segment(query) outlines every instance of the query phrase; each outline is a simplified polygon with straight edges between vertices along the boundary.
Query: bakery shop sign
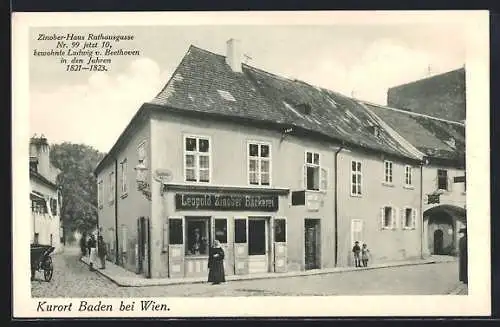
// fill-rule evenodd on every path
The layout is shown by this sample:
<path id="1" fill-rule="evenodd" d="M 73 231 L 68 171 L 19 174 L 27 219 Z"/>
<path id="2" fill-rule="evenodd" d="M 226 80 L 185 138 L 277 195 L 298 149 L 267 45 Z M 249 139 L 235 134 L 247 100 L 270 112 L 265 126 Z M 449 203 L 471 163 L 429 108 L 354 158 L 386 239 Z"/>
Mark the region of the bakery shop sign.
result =
<path id="1" fill-rule="evenodd" d="M 177 210 L 218 210 L 251 211 L 267 211 L 269 212 L 278 210 L 278 195 L 246 195 L 234 194 L 230 195 L 220 194 L 198 194 L 182 193 L 175 196 Z"/>

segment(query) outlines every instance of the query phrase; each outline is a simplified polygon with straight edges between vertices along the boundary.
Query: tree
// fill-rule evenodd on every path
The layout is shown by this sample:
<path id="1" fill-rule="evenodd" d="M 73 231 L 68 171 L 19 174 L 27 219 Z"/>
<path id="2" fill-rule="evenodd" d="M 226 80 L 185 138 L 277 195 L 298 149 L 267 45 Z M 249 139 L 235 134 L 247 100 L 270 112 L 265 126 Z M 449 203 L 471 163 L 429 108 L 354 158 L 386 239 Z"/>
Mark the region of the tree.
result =
<path id="1" fill-rule="evenodd" d="M 92 147 L 84 144 L 76 144 L 65 142 L 61 144 L 52 144 L 50 154 L 51 163 L 62 172 L 57 176 L 57 182 L 61 187 L 62 198 L 61 213 L 65 234 L 72 233 L 76 231 L 83 232 L 88 232 L 96 228 L 97 222 L 97 183 L 93 171 L 104 155 Z"/>

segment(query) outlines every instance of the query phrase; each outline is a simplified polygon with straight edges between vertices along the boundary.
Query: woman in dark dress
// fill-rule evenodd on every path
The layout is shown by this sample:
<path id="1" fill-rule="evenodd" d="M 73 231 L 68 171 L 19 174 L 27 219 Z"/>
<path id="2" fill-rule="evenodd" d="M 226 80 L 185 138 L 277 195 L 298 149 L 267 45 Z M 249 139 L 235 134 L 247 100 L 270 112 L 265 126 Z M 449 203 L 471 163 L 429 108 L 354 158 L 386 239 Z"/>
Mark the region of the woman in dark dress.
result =
<path id="1" fill-rule="evenodd" d="M 224 258 L 224 252 L 218 240 L 214 240 L 214 247 L 209 250 L 209 256 L 208 265 L 209 271 L 208 278 L 208 282 L 214 284 L 220 284 L 221 282 L 225 282 L 225 275 L 223 262 Z"/>

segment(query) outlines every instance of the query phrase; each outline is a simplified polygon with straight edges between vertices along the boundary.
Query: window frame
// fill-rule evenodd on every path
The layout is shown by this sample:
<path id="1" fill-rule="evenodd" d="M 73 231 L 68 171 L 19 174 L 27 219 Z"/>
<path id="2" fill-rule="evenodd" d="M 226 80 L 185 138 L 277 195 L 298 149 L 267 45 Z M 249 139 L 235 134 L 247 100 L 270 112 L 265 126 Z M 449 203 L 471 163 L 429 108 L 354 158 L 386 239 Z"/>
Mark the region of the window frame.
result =
<path id="1" fill-rule="evenodd" d="M 216 238 L 217 240 L 216 231 L 216 221 L 220 220 L 218 221 L 224 220 L 225 222 L 225 224 L 226 242 L 218 241 L 222 244 L 228 244 L 229 242 L 229 219 L 226 217 L 214 217 L 213 220 L 213 225 L 214 223 L 213 230 L 213 238 L 212 243 Z"/>
<path id="2" fill-rule="evenodd" d="M 247 170 L 247 185 L 254 187 L 271 187 L 272 183 L 272 143 L 267 141 L 247 140 L 246 145 Z M 258 145 L 258 154 L 260 154 L 262 144 L 263 145 L 267 145 L 269 149 L 269 155 L 267 158 L 258 156 L 256 157 L 250 156 L 250 145 Z M 258 178 L 258 184 L 252 184 L 250 178 L 250 159 L 257 160 L 258 166 L 256 171 Z M 269 165 L 269 185 L 262 184 L 262 179 L 261 162 L 263 161 L 268 161 Z"/>
<path id="3" fill-rule="evenodd" d="M 288 224 L 287 217 L 282 216 L 278 216 L 273 218 L 273 232 L 272 230 L 273 235 L 272 235 L 274 244 L 275 243 L 281 243 L 288 244 Z M 285 230 L 284 235 L 285 239 L 282 243 L 282 241 L 277 241 L 276 238 L 276 226 L 277 226 L 276 222 L 277 220 L 281 220 L 284 221 L 284 226 Z"/>
<path id="4" fill-rule="evenodd" d="M 115 196 L 115 171 L 113 170 L 114 171 L 110 171 L 108 175 L 109 179 L 109 186 L 108 190 L 109 192 L 108 197 L 108 201 L 110 205 L 114 204 Z"/>
<path id="5" fill-rule="evenodd" d="M 98 200 L 98 208 L 101 209 L 103 208 L 103 204 L 104 188 L 104 184 L 103 179 L 99 179 L 97 184 L 98 186 L 97 190 Z"/>
<path id="6" fill-rule="evenodd" d="M 401 214 L 401 226 L 403 230 L 414 230 L 416 229 L 417 209 L 413 207 L 405 206 Z M 410 210 L 410 224 L 409 227 L 406 223 L 406 212 L 409 208 Z"/>
<path id="7" fill-rule="evenodd" d="M 437 169 L 437 177 L 436 175 L 437 181 L 437 189 L 439 190 L 448 191 L 449 189 L 449 177 L 448 170 L 446 169 Z M 446 174 L 445 178 L 446 182 L 446 188 L 441 188 L 440 185 L 440 181 L 439 183 L 440 177 L 440 172 L 445 172 Z"/>
<path id="8" fill-rule="evenodd" d="M 405 165 L 404 168 L 404 186 L 407 188 L 412 188 L 414 187 L 413 180 L 413 166 L 409 165 Z M 407 182 L 409 181 L 410 183 Z"/>
<path id="9" fill-rule="evenodd" d="M 398 221 L 399 216 L 398 215 L 398 208 L 391 204 L 386 204 L 381 208 L 383 211 L 383 218 L 381 215 L 380 220 L 381 220 L 380 227 L 383 230 L 394 230 L 398 229 L 399 222 Z M 385 218 L 385 214 L 386 208 L 390 208 L 391 210 L 391 223 L 388 225 L 385 224 L 386 219 Z"/>
<path id="10" fill-rule="evenodd" d="M 383 183 L 387 185 L 393 185 L 394 183 L 394 162 L 389 160 L 384 160 L 383 167 L 384 165 L 384 176 Z M 388 165 L 390 166 L 390 175 L 387 175 Z M 388 181 L 388 177 L 390 177 L 390 181 Z"/>
<path id="11" fill-rule="evenodd" d="M 349 175 L 350 195 L 356 197 L 362 197 L 363 191 L 362 193 L 363 186 L 362 188 L 363 176 L 362 172 L 363 168 L 363 164 L 361 160 L 351 159 L 350 164 L 350 169 L 351 173 Z M 353 183 L 352 179 L 353 175 L 355 175 L 361 177 L 361 182 L 358 182 L 358 180 L 356 177 L 356 181 L 357 182 Z M 355 185 L 357 189 L 359 183 L 359 188 L 356 193 L 352 192 L 354 184 Z M 354 171 L 353 172 L 352 165 L 354 162 L 355 164 L 356 170 Z M 359 163 L 360 164 L 360 168 L 359 172 L 357 169 Z"/>
<path id="12" fill-rule="evenodd" d="M 183 134 L 182 140 L 183 162 L 183 177 L 185 183 L 200 184 L 204 184 L 208 185 L 213 183 L 212 181 L 213 177 L 213 173 L 212 152 L 213 144 L 211 136 L 204 135 L 190 134 Z M 200 173 L 199 160 L 200 152 L 209 157 L 208 181 L 200 181 Z M 196 181 L 188 181 L 186 171 L 187 168 L 186 163 L 186 156 L 189 154 L 194 155 L 195 159 L 195 167 L 194 165 Z M 198 151 L 198 139 L 204 139 L 208 140 L 209 144 L 209 149 L 206 153 Z M 190 151 L 186 150 L 186 138 L 192 138 L 196 139 L 196 143 L 197 147 L 196 151 Z"/>
<path id="13" fill-rule="evenodd" d="M 233 233 L 234 237 L 233 242 L 235 244 L 248 244 L 248 218 L 246 217 L 236 216 L 238 217 L 234 217 L 233 222 Z M 236 221 L 242 221 L 246 224 L 244 224 L 245 228 L 245 240 L 244 242 L 240 242 L 237 238 L 237 230 L 236 232 L 237 225 Z"/>
<path id="14" fill-rule="evenodd" d="M 304 153 L 303 174 L 303 186 L 305 191 L 312 192 L 319 192 L 326 193 L 328 189 L 329 185 L 328 179 L 329 171 L 327 167 L 322 165 L 322 157 L 321 152 L 312 150 L 306 149 Z M 307 168 L 310 167 L 318 169 L 318 189 L 308 189 Z M 311 152 L 312 163 L 307 163 L 307 154 Z M 318 164 L 314 164 L 314 156 L 316 153 L 318 156 Z M 323 182 L 326 182 L 326 185 L 323 185 Z"/>
<path id="15" fill-rule="evenodd" d="M 128 195 L 128 184 L 127 177 L 128 167 L 128 163 L 127 158 L 124 158 L 120 163 L 120 167 L 121 195 L 122 198 Z"/>
<path id="16" fill-rule="evenodd" d="M 209 251 L 211 244 L 211 217 L 199 216 L 185 216 L 183 220 L 184 252 L 184 258 L 193 257 L 198 257 L 202 256 L 204 257 L 209 255 Z M 206 238 L 205 253 L 195 254 L 186 253 L 190 251 L 189 247 L 191 242 L 189 242 L 190 238 L 188 232 L 188 224 L 193 222 L 201 222 L 205 223 L 205 235 L 201 235 L 202 239 L 206 234 Z"/>

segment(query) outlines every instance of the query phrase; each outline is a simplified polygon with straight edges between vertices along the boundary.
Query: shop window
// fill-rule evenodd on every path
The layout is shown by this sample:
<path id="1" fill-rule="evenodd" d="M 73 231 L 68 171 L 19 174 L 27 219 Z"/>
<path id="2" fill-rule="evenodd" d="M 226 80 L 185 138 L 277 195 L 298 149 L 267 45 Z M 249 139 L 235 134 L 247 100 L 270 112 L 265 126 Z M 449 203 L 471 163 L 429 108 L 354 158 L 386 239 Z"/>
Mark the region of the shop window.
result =
<path id="1" fill-rule="evenodd" d="M 207 183 L 210 182 L 210 142 L 208 138 L 200 137 L 185 137 L 185 158 L 184 162 L 185 166 L 185 180 L 192 182 L 203 182 Z"/>
<path id="2" fill-rule="evenodd" d="M 235 243 L 246 243 L 247 241 L 247 236 L 246 227 L 247 229 L 246 223 L 246 219 L 235 219 Z"/>
<path id="3" fill-rule="evenodd" d="M 224 244 L 227 243 L 227 219 L 221 219 L 217 218 L 216 220 L 215 218 L 215 239 L 219 240 L 219 242 Z"/>
<path id="4" fill-rule="evenodd" d="M 274 222 L 275 226 L 274 237 L 275 242 L 286 242 L 286 220 L 284 219 L 275 219 Z"/>
<path id="5" fill-rule="evenodd" d="M 185 253 L 187 256 L 192 255 L 207 255 L 209 246 L 208 239 L 209 241 L 209 218 L 186 218 L 186 242 Z"/>
<path id="6" fill-rule="evenodd" d="M 448 179 L 447 170 L 438 169 L 437 174 L 438 174 L 437 178 L 438 182 L 438 189 L 441 190 L 448 190 Z"/>
<path id="7" fill-rule="evenodd" d="M 405 167 L 405 186 L 411 186 L 412 184 L 412 167 L 407 165 Z"/>
<path id="8" fill-rule="evenodd" d="M 385 174 L 384 182 L 390 184 L 394 183 L 393 182 L 393 162 L 389 161 L 384 161 L 384 176 Z"/>
<path id="9" fill-rule="evenodd" d="M 183 226 L 182 219 L 170 219 L 169 222 L 169 244 L 174 245 L 183 244 Z"/>
<path id="10" fill-rule="evenodd" d="M 271 163 L 270 144 L 252 143 L 248 143 L 248 169 L 249 183 L 252 185 L 270 185 L 270 177 L 271 173 L 270 171 Z"/>
<path id="11" fill-rule="evenodd" d="M 358 196 L 362 194 L 362 166 L 360 161 L 351 160 L 351 195 L 355 195 Z"/>

